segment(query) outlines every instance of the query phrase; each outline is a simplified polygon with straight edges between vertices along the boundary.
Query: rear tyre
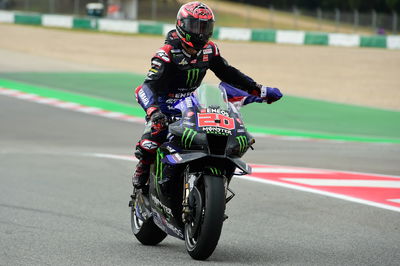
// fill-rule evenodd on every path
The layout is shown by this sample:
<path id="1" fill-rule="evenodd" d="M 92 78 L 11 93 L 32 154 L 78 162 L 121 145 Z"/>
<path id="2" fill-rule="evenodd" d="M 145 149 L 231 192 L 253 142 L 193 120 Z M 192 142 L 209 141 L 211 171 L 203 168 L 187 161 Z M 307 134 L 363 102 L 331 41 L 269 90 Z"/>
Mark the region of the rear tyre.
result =
<path id="1" fill-rule="evenodd" d="M 201 208 L 194 208 L 202 210 L 200 221 L 201 223 L 193 234 L 193 223 L 185 224 L 185 242 L 187 251 L 192 258 L 198 260 L 204 260 L 211 256 L 217 245 L 219 240 L 224 219 L 225 205 L 225 196 L 224 179 L 220 177 L 210 176 L 204 176 L 204 193 L 202 193 Z"/>
<path id="2" fill-rule="evenodd" d="M 141 216 L 140 218 L 139 208 L 136 208 L 138 202 L 134 202 L 136 203 L 131 207 L 131 223 L 132 231 L 135 237 L 144 245 L 156 245 L 162 241 L 168 235 L 163 231 L 156 225 L 151 217 L 143 221 Z"/>

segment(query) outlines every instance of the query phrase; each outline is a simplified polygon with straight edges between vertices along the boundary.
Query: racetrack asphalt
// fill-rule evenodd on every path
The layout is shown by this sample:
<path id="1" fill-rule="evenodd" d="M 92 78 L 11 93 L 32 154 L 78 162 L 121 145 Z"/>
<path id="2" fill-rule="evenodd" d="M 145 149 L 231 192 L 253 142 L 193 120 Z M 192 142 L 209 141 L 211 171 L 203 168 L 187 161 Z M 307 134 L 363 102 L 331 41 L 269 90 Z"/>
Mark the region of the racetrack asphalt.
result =
<path id="1" fill-rule="evenodd" d="M 139 244 L 131 235 L 128 202 L 131 190 L 130 175 L 135 167 L 131 162 L 92 157 L 93 153 L 101 153 L 129 155 L 142 130 L 142 125 L 102 118 L 20 100 L 0 95 L 1 114 L 0 155 L 0 265 L 200 265 L 187 255 L 182 241 L 169 237 L 157 247 L 146 247 Z M 210 265 L 254 264 L 261 265 L 396 265 L 400 259 L 400 224 L 399 213 L 332 198 L 244 180 L 233 180 L 231 187 L 238 195 L 228 204 L 227 212 L 229 219 L 225 222 L 221 238 L 216 251 L 209 260 Z M 305 166 L 390 174 L 398 174 L 399 156 L 398 145 L 360 143 L 337 143 L 286 141 L 267 138 L 258 138 L 255 152 L 249 152 L 245 159 L 249 162 Z"/>

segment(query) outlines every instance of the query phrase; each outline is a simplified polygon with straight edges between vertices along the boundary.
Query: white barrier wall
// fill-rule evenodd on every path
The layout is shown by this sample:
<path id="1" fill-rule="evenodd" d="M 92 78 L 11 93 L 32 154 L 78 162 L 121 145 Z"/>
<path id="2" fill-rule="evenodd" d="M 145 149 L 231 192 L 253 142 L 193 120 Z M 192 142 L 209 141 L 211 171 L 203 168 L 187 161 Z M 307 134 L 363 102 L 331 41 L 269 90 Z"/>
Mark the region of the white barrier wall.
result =
<path id="1" fill-rule="evenodd" d="M 174 29 L 175 29 L 175 24 L 164 24 L 163 27 L 163 35 L 166 36 L 168 32 Z"/>
<path id="2" fill-rule="evenodd" d="M 329 42 L 328 40 L 328 45 L 335 46 L 355 47 L 361 46 L 360 45 L 360 37 L 359 35 L 351 34 L 340 34 L 333 33 L 328 35 Z"/>
<path id="3" fill-rule="evenodd" d="M 219 38 L 217 39 L 224 40 L 234 40 L 247 41 L 251 40 L 251 37 L 252 33 L 251 29 L 239 28 L 233 28 L 221 27 L 219 30 Z"/>
<path id="4" fill-rule="evenodd" d="M 348 34 L 317 32 L 312 32 L 285 30 L 263 29 L 233 28 L 222 27 L 215 29 L 214 39 L 225 40 L 252 41 L 302 45 L 320 45 L 354 47 L 400 49 L 400 35 L 368 35 Z M 61 15 L 44 15 L 36 13 L 6 11 L 0 10 L 0 23 L 10 23 L 39 25 L 53 27 L 72 28 L 127 33 L 162 34 L 165 36 L 170 30 L 175 29 L 175 24 L 166 24 L 158 22 L 123 20 L 105 19 L 101 19 L 90 17 L 76 17 Z"/>
<path id="5" fill-rule="evenodd" d="M 400 36 L 388 36 L 387 39 L 387 48 L 390 49 L 400 49 Z"/>
<path id="6" fill-rule="evenodd" d="M 278 30 L 277 33 L 276 38 L 276 42 L 279 43 L 292 44 L 296 44 L 300 45 L 304 44 L 305 36 L 305 32 L 303 31 L 296 31 Z"/>
<path id="7" fill-rule="evenodd" d="M 113 20 L 109 19 L 99 19 L 98 22 L 98 27 L 100 31 L 120 32 L 125 33 L 138 33 L 139 31 L 139 23 L 136 21 Z"/>
<path id="8" fill-rule="evenodd" d="M 14 12 L 2 11 L 0 11 L 0 22 L 7 23 L 14 23 Z"/>
<path id="9" fill-rule="evenodd" d="M 42 18 L 42 25 L 45 26 L 53 27 L 72 28 L 73 26 L 73 18 L 72 16 L 54 15 L 43 15 Z"/>

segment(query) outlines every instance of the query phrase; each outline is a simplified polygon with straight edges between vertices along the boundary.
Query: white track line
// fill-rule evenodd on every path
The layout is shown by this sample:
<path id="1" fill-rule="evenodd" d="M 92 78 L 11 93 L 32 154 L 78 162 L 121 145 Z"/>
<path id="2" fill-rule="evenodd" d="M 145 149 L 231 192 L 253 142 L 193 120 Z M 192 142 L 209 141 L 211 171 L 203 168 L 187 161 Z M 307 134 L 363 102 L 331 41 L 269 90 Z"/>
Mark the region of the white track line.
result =
<path id="1" fill-rule="evenodd" d="M 35 94 L 30 93 L 26 93 L 16 90 L 0 87 L 0 95 L 4 95 L 14 97 L 20 99 L 38 103 L 43 104 L 49 105 L 55 107 L 84 113 L 94 115 L 100 116 L 112 119 L 120 120 L 130 122 L 139 123 L 143 124 L 145 121 L 144 119 L 128 115 L 123 113 L 110 111 L 101 109 L 96 107 L 86 106 L 73 102 L 67 102 L 63 101 L 53 98 L 48 98 L 39 96 Z"/>

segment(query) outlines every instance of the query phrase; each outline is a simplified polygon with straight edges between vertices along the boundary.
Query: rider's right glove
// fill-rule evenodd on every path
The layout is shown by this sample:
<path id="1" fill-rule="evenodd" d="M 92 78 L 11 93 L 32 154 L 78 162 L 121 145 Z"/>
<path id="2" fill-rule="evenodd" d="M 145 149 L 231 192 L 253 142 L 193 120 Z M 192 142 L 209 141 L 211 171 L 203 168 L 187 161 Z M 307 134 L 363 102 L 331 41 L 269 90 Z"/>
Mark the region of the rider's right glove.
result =
<path id="1" fill-rule="evenodd" d="M 167 127 L 167 116 L 161 112 L 159 108 L 157 107 L 151 107 L 146 110 L 147 117 L 149 121 L 150 120 L 152 124 L 152 135 L 157 135 Z"/>
<path id="2" fill-rule="evenodd" d="M 263 102 L 267 102 L 267 104 L 270 104 L 274 102 L 279 100 L 283 95 L 282 94 L 278 88 L 275 88 L 263 86 L 260 88 L 261 94 L 260 92 L 260 96 L 263 100 Z"/>

